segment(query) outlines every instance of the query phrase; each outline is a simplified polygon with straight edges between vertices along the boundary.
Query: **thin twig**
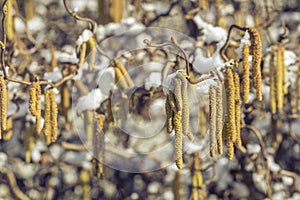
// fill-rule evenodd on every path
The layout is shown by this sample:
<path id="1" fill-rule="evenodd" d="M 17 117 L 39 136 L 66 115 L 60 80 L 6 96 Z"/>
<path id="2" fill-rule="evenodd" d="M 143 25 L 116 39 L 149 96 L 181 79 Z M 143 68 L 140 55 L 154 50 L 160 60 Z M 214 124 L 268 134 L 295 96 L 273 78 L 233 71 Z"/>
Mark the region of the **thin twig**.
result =
<path id="1" fill-rule="evenodd" d="M 96 22 L 93 20 L 89 18 L 85 17 L 81 17 L 76 14 L 76 12 L 72 11 L 69 7 L 67 3 L 67 0 L 63 0 L 64 6 L 67 12 L 73 17 L 77 20 L 83 21 L 87 22 L 91 24 L 91 31 L 94 32 L 96 27 Z"/>

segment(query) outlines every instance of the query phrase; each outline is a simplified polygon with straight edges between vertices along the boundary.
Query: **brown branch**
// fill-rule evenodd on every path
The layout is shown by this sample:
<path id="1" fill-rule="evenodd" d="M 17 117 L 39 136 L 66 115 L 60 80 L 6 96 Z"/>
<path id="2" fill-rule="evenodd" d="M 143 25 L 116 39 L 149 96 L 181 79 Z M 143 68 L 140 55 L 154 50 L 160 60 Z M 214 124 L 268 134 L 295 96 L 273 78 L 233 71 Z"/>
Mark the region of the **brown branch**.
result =
<path id="1" fill-rule="evenodd" d="M 228 33 L 226 41 L 222 48 L 220 50 L 220 55 L 227 63 L 229 60 L 225 54 L 225 49 L 228 47 L 230 38 L 232 31 L 234 28 L 244 32 L 248 30 L 248 28 L 241 27 L 237 25 L 233 24 L 234 25 L 231 25 L 228 31 Z"/>
<path id="2" fill-rule="evenodd" d="M 67 3 L 67 0 L 63 0 L 63 3 L 66 10 L 69 14 L 77 20 L 83 21 L 87 22 L 91 24 L 91 31 L 93 32 L 95 31 L 96 23 L 95 21 L 89 18 L 85 17 L 81 17 L 76 14 L 76 12 L 72 11 L 69 7 Z"/>

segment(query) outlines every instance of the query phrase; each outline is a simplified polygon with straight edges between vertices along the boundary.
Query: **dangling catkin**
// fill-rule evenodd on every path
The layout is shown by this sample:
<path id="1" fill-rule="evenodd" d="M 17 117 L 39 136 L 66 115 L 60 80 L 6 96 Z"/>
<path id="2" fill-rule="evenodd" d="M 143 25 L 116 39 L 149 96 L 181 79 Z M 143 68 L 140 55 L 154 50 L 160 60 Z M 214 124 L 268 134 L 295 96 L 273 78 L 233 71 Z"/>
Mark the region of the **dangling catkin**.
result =
<path id="1" fill-rule="evenodd" d="M 234 143 L 233 142 L 229 140 L 229 142 L 228 140 L 226 145 L 227 149 L 227 156 L 229 160 L 232 160 L 234 155 Z"/>
<path id="2" fill-rule="evenodd" d="M 203 186 L 203 180 L 201 170 L 201 163 L 199 155 L 199 152 L 195 153 L 194 154 L 194 162 L 192 170 L 192 196 L 194 200 L 203 199 L 199 197 L 203 195 L 204 195 L 202 190 Z"/>
<path id="3" fill-rule="evenodd" d="M 33 116 L 35 117 L 36 121 L 36 130 L 39 135 L 41 131 L 40 125 L 41 115 L 41 89 L 39 81 L 38 81 L 36 82 L 31 83 L 30 90 L 29 108 L 30 111 Z"/>
<path id="4" fill-rule="evenodd" d="M 49 144 L 51 143 L 51 98 L 50 96 L 51 90 L 46 90 L 45 93 L 45 98 L 44 115 L 44 124 L 43 131 L 46 137 L 46 143 Z"/>
<path id="5" fill-rule="evenodd" d="M 243 49 L 243 74 L 242 87 L 243 101 L 246 105 L 249 101 L 249 97 L 250 85 L 250 77 L 249 60 L 248 62 L 249 56 L 249 46 L 246 44 L 244 44 Z"/>
<path id="6" fill-rule="evenodd" d="M 216 100 L 217 112 L 216 123 L 216 127 L 217 145 L 219 154 L 223 155 L 223 140 L 222 136 L 223 120 L 223 103 L 222 99 L 223 99 L 222 95 L 223 95 L 222 89 L 222 85 L 221 85 L 220 81 L 217 82 L 216 93 Z"/>
<path id="7" fill-rule="evenodd" d="M 240 126 L 240 114 L 241 116 L 240 109 L 240 81 L 239 74 L 236 72 L 234 72 L 234 79 L 235 95 L 235 112 L 236 130 L 236 139 L 235 143 L 237 146 L 241 146 Z"/>
<path id="8" fill-rule="evenodd" d="M 226 68 L 225 83 L 225 87 L 227 103 L 227 107 L 226 120 L 228 127 L 230 127 L 229 135 L 228 140 L 231 140 L 231 142 L 235 142 L 236 140 L 236 129 L 235 110 L 235 91 L 233 74 L 231 66 Z"/>
<path id="9" fill-rule="evenodd" d="M 3 76 L 0 76 L 0 80 L 1 94 L 0 93 L 1 102 L 0 107 L 1 105 L 1 121 L 0 134 L 0 138 L 1 140 L 2 136 L 1 132 L 6 130 L 7 128 L 7 118 L 6 113 L 7 109 L 8 97 L 6 81 L 5 81 Z"/>
<path id="10" fill-rule="evenodd" d="M 51 142 L 55 142 L 57 140 L 58 130 L 57 117 L 58 113 L 57 102 L 56 104 L 55 94 L 53 90 L 52 89 L 50 93 L 51 109 L 51 131 L 52 129 L 51 136 Z"/>
<path id="11" fill-rule="evenodd" d="M 127 89 L 128 87 L 128 85 L 120 69 L 116 67 L 114 68 L 115 72 L 115 83 L 118 84 L 119 87 L 123 90 Z"/>
<path id="12" fill-rule="evenodd" d="M 189 135 L 189 113 L 188 98 L 187 85 L 187 81 L 186 77 L 182 73 L 178 73 L 176 77 L 178 77 L 181 82 L 181 86 L 182 102 L 182 124 L 183 134 L 188 136 Z"/>
<path id="13" fill-rule="evenodd" d="M 278 46 L 277 49 L 277 60 L 276 77 L 276 89 L 277 107 L 278 111 L 282 110 L 283 106 L 283 81 L 282 66 L 283 68 L 282 62 L 283 60 L 280 46 Z"/>
<path id="14" fill-rule="evenodd" d="M 216 87 L 212 85 L 210 85 L 209 90 L 209 123 L 210 131 L 209 129 L 210 135 L 210 156 L 213 157 L 215 156 L 216 152 L 216 119 L 217 115 L 216 102 Z"/>
<path id="15" fill-rule="evenodd" d="M 284 54 L 285 50 L 284 46 L 279 46 L 280 50 L 280 52 L 281 56 L 280 54 L 282 69 L 282 77 L 283 91 L 283 95 L 287 94 L 288 90 L 289 89 L 285 86 L 286 80 L 286 70 L 285 59 Z"/>
<path id="16" fill-rule="evenodd" d="M 300 62 L 298 62 L 298 68 L 297 83 L 297 110 L 300 111 Z"/>
<path id="17" fill-rule="evenodd" d="M 80 68 L 83 64 L 85 60 L 86 54 L 87 45 L 86 42 L 83 42 L 80 46 L 79 53 L 80 51 L 79 57 L 79 61 L 78 65 Z"/>
<path id="18" fill-rule="evenodd" d="M 118 69 L 119 68 L 122 74 L 123 75 L 126 82 L 129 88 L 130 88 L 134 87 L 134 83 L 128 73 L 126 69 L 120 60 L 116 59 L 115 61 L 114 59 L 115 65 Z"/>
<path id="19" fill-rule="evenodd" d="M 172 189 L 174 196 L 174 200 L 181 200 L 182 198 L 182 191 L 183 193 L 182 186 L 182 181 L 180 171 L 178 171 L 180 170 L 176 171 L 175 176 L 173 181 L 173 185 Z"/>
<path id="20" fill-rule="evenodd" d="M 88 39 L 87 44 L 87 51 L 89 58 L 88 64 L 88 68 L 89 70 L 93 70 L 96 57 L 96 52 L 97 54 L 96 47 L 96 42 L 94 38 L 92 37 Z"/>
<path id="21" fill-rule="evenodd" d="M 252 59 L 252 65 L 253 77 L 254 87 L 256 90 L 256 95 L 258 100 L 261 101 L 262 101 L 262 81 L 261 68 L 262 50 L 262 45 L 260 36 L 258 30 L 254 28 L 250 28 L 249 33 L 250 31 L 251 44 L 253 56 Z"/>
<path id="22" fill-rule="evenodd" d="M 174 119 L 175 139 L 175 150 L 176 164 L 179 170 L 180 169 L 183 167 L 182 150 L 182 109 L 182 98 L 181 89 L 180 80 L 176 79 L 173 79 L 174 85 L 174 92 L 177 104 L 176 108 L 180 108 L 174 115 Z"/>
<path id="23" fill-rule="evenodd" d="M 171 109 L 170 100 L 169 94 L 168 93 L 166 99 L 165 104 L 165 108 L 167 119 L 166 118 L 167 124 L 167 132 L 170 133 L 172 132 L 173 128 L 173 110 Z"/>
<path id="24" fill-rule="evenodd" d="M 80 174 L 80 180 L 82 188 L 82 199 L 84 200 L 88 200 L 92 199 L 90 197 L 90 183 L 89 185 L 90 180 L 90 176 L 88 171 L 83 169 Z"/>
<path id="25" fill-rule="evenodd" d="M 270 70 L 269 74 L 270 80 L 270 94 L 269 92 L 270 98 L 270 109 L 272 114 L 275 114 L 276 112 L 276 77 L 276 73 L 274 64 L 275 54 L 275 49 L 273 46 L 270 59 L 270 64 L 269 66 Z"/>

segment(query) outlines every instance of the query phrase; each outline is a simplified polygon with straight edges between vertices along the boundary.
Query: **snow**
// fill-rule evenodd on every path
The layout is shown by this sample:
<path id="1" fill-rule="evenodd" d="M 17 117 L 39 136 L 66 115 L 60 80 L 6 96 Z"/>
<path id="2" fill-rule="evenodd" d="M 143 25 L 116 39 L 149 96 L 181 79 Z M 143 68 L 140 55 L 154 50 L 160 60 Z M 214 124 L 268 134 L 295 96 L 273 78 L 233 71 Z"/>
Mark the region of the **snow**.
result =
<path id="1" fill-rule="evenodd" d="M 149 75 L 150 76 L 146 78 L 145 83 L 145 88 L 146 90 L 150 90 L 151 87 L 159 87 L 161 84 L 161 73 L 159 72 L 153 72 Z"/>
<path id="2" fill-rule="evenodd" d="M 35 33 L 44 29 L 45 27 L 45 23 L 43 19 L 41 17 L 35 16 L 35 17 L 31 19 L 31 20 L 27 22 L 28 28 L 31 33 Z"/>
<path id="3" fill-rule="evenodd" d="M 194 20 L 198 28 L 199 29 L 203 29 L 203 35 L 199 37 L 199 39 L 204 41 L 209 44 L 213 42 L 217 42 L 222 40 L 222 39 L 226 38 L 227 34 L 226 30 L 220 27 L 216 27 L 202 20 L 201 16 L 198 13 L 194 18 Z"/>
<path id="4" fill-rule="evenodd" d="M 79 37 L 76 42 L 76 45 L 80 45 L 85 42 L 86 42 L 91 38 L 93 37 L 93 32 L 92 34 L 91 30 L 85 29 Z"/>
<path id="5" fill-rule="evenodd" d="M 77 113 L 81 113 L 84 111 L 89 110 L 93 110 L 99 107 L 101 102 L 106 98 L 107 98 L 107 95 L 104 95 L 99 88 L 93 90 L 86 95 L 79 98 L 78 101 L 77 106 L 76 104 L 77 109 Z"/>
<path id="6" fill-rule="evenodd" d="M 105 95 L 109 95 L 109 91 L 115 89 L 116 87 L 114 83 L 115 75 L 114 69 L 110 67 L 104 70 L 100 71 L 98 77 L 99 77 L 98 86 L 103 94 Z"/>
<path id="7" fill-rule="evenodd" d="M 63 77 L 61 71 L 57 66 L 56 68 L 54 68 L 52 72 L 48 72 L 44 74 L 44 79 L 51 82 L 56 82 L 62 79 Z"/>

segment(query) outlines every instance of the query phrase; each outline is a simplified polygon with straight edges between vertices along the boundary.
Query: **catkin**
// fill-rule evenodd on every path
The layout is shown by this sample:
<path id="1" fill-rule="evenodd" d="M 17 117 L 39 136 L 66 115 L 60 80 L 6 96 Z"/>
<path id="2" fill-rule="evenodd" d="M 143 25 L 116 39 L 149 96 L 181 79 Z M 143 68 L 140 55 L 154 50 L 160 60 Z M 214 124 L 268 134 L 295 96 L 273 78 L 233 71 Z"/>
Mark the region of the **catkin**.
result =
<path id="1" fill-rule="evenodd" d="M 200 106 L 198 114 L 199 120 L 199 136 L 201 139 L 205 137 L 207 130 L 206 121 L 207 121 L 204 109 L 205 108 L 201 107 Z"/>
<path id="2" fill-rule="evenodd" d="M 176 171 L 174 180 L 173 181 L 173 185 L 172 189 L 174 196 L 174 200 L 181 200 L 182 198 L 182 191 L 183 193 L 182 186 L 182 181 L 180 171 L 178 171 L 180 170 Z"/>
<path id="3" fill-rule="evenodd" d="M 243 62 L 242 60 L 243 66 L 243 75 L 242 86 L 243 102 L 247 104 L 249 101 L 250 82 L 250 77 L 249 60 L 248 62 L 249 54 L 249 46 L 250 45 L 244 44 L 243 49 Z"/>
<path id="4" fill-rule="evenodd" d="M 175 137 L 175 148 L 176 166 L 179 168 L 177 169 L 181 169 L 183 167 L 182 150 L 182 132 L 181 119 L 182 115 L 181 111 L 179 111 L 175 113 L 174 117 L 174 121 Z"/>
<path id="5" fill-rule="evenodd" d="M 182 103 L 182 124 L 183 134 L 191 137 L 191 135 L 189 131 L 189 114 L 188 97 L 187 85 L 187 81 L 186 77 L 182 73 L 178 73 L 177 76 L 180 80 L 181 81 L 181 85 Z"/>
<path id="6" fill-rule="evenodd" d="M 283 81 L 282 66 L 283 68 L 282 61 L 283 61 L 282 56 L 281 49 L 279 45 L 277 48 L 277 60 L 276 77 L 276 89 L 277 107 L 278 111 L 282 110 L 283 106 Z"/>
<path id="7" fill-rule="evenodd" d="M 170 104 L 170 97 L 168 96 L 170 96 L 168 93 L 166 99 L 165 104 L 165 108 L 167 119 L 166 118 L 167 124 L 167 132 L 170 133 L 172 132 L 173 128 L 173 111 Z"/>
<path id="8" fill-rule="evenodd" d="M 129 88 L 130 88 L 134 87 L 134 83 L 128 73 L 126 69 L 120 60 L 117 59 L 113 62 L 115 62 L 115 66 L 120 69 L 121 72 L 124 77 L 125 80 Z"/>
<path id="9" fill-rule="evenodd" d="M 285 62 L 284 51 L 285 53 L 285 48 L 283 46 L 279 46 L 280 50 L 280 52 L 281 56 L 280 54 L 281 62 L 280 60 L 282 67 L 281 66 L 282 70 L 282 79 L 283 91 L 283 95 L 287 94 L 288 93 L 288 89 L 285 85 L 286 81 L 286 66 L 284 60 Z"/>
<path id="10" fill-rule="evenodd" d="M 87 44 L 87 52 L 89 55 L 88 68 L 89 70 L 93 70 L 96 57 L 96 52 L 97 54 L 96 47 L 96 42 L 94 38 L 92 37 L 88 39 Z"/>
<path id="11" fill-rule="evenodd" d="M 84 63 L 86 55 L 86 52 L 87 46 L 86 42 L 84 42 L 78 47 L 80 48 L 79 51 L 80 52 L 79 57 L 79 61 L 78 66 L 81 67 Z"/>
<path id="12" fill-rule="evenodd" d="M 52 132 L 51 137 L 51 142 L 55 142 L 57 140 L 58 130 L 57 117 L 58 113 L 57 102 L 56 104 L 55 94 L 53 90 L 52 89 L 50 93 L 51 109 L 51 128 Z"/>
<path id="13" fill-rule="evenodd" d="M 272 114 L 275 114 L 276 112 L 276 77 L 276 73 L 274 63 L 275 55 L 274 57 L 275 52 L 275 48 L 273 46 L 270 59 L 270 66 L 269 64 L 270 72 L 270 76 L 269 74 L 270 80 L 270 94 L 269 92 L 270 100 L 270 109 Z"/>
<path id="14" fill-rule="evenodd" d="M 262 99 L 262 81 L 261 68 L 262 50 L 262 45 L 260 36 L 258 30 L 254 28 L 250 28 L 249 33 L 250 31 L 252 52 L 253 54 L 252 63 L 253 79 L 254 87 L 256 90 L 256 95 L 258 100 L 261 101 Z"/>
<path id="15" fill-rule="evenodd" d="M 216 100 L 217 112 L 216 123 L 216 127 L 217 145 L 219 154 L 223 155 L 223 140 L 222 136 L 223 118 L 223 103 L 222 98 L 223 100 L 222 93 L 222 86 L 220 82 L 218 81 L 217 87 L 216 90 Z"/>
<path id="16" fill-rule="evenodd" d="M 300 111 L 300 62 L 298 62 L 298 69 L 297 84 L 297 110 Z"/>
<path id="17" fill-rule="evenodd" d="M 45 91 L 45 107 L 44 122 L 44 126 L 43 131 L 46 137 L 46 143 L 48 144 L 56 141 L 58 133 L 57 120 L 57 116 L 58 112 L 57 105 L 55 99 L 55 94 L 53 90 L 51 89 L 49 89 Z"/>
<path id="18" fill-rule="evenodd" d="M 226 144 L 227 150 L 227 156 L 229 160 L 232 160 L 234 155 L 234 143 L 231 141 L 227 141 L 227 146 Z"/>
<path id="19" fill-rule="evenodd" d="M 203 180 L 201 170 L 201 163 L 198 151 L 197 153 L 195 153 L 193 157 L 194 157 L 194 161 L 192 175 L 192 195 L 194 200 L 198 200 L 200 195 L 201 196 L 204 195 L 202 189 L 204 185 L 203 184 Z"/>
<path id="20" fill-rule="evenodd" d="M 236 71 L 233 75 L 234 75 L 234 79 L 235 97 L 235 113 L 236 135 L 236 139 L 235 143 L 237 146 L 241 146 L 240 126 L 240 114 L 241 116 L 240 109 L 240 80 L 239 75 Z"/>
<path id="21" fill-rule="evenodd" d="M 39 81 L 36 82 L 33 82 L 30 87 L 30 94 L 29 105 L 29 109 L 32 115 L 35 117 L 36 121 L 36 130 L 39 135 L 41 131 L 40 125 L 41 115 L 41 89 Z"/>
<path id="22" fill-rule="evenodd" d="M 10 40 L 13 40 L 14 39 L 14 35 L 15 27 L 14 29 L 15 23 L 14 25 L 13 10 L 13 0 L 7 0 L 5 7 L 6 7 L 5 12 L 6 10 L 6 19 L 5 23 L 6 22 L 5 26 L 7 38 Z"/>
<path id="23" fill-rule="evenodd" d="M 214 157 L 216 153 L 216 117 L 217 113 L 216 104 L 216 90 L 215 86 L 211 85 L 210 84 L 209 91 L 209 123 L 210 131 L 209 129 L 210 135 L 210 153 L 211 157 Z"/>
<path id="24" fill-rule="evenodd" d="M 235 110 L 235 91 L 233 74 L 232 69 L 233 68 L 230 67 L 226 68 L 225 86 L 227 103 L 227 118 L 226 120 L 228 124 L 226 125 L 231 128 L 228 134 L 229 138 L 227 139 L 232 141 L 230 142 L 235 142 L 236 140 L 236 129 Z"/>
<path id="25" fill-rule="evenodd" d="M 82 170 L 80 174 L 80 178 L 82 189 L 82 199 L 84 200 L 88 200 L 92 199 L 90 197 L 90 187 L 89 183 L 90 181 L 89 172 L 86 170 Z"/>
<path id="26" fill-rule="evenodd" d="M 174 92 L 175 102 L 175 106 L 177 111 L 182 111 L 183 104 L 182 99 L 182 95 L 181 84 L 180 80 L 175 78 L 174 80 L 173 78 Z"/>
<path id="27" fill-rule="evenodd" d="M 1 121 L 0 134 L 0 138 L 1 140 L 2 136 L 1 132 L 6 130 L 7 128 L 7 118 L 6 113 L 7 109 L 8 97 L 6 81 L 5 81 L 3 76 L 0 76 L 0 80 L 1 94 L 1 105 L 0 103 L 1 109 L 1 117 L 0 115 Z"/>
<path id="28" fill-rule="evenodd" d="M 115 83 L 118 84 L 121 89 L 124 90 L 128 88 L 128 85 L 120 69 L 116 67 L 114 68 L 115 72 Z"/>

